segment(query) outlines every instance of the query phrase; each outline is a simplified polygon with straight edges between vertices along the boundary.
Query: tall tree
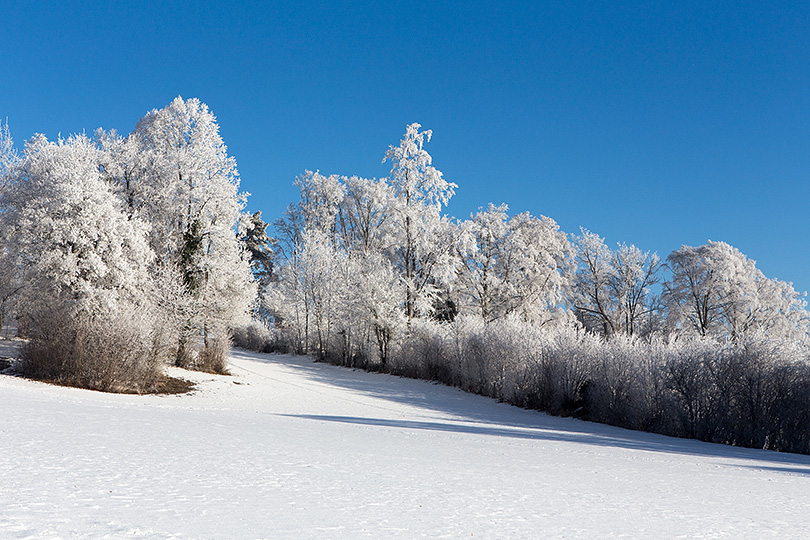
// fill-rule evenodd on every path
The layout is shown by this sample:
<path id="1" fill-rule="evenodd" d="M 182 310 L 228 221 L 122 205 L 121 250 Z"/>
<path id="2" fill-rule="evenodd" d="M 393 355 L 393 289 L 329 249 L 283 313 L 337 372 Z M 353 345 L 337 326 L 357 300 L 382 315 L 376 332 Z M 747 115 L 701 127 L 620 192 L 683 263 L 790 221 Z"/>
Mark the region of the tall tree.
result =
<path id="1" fill-rule="evenodd" d="M 8 315 L 13 309 L 14 300 L 21 287 L 18 266 L 12 257 L 7 245 L 7 236 L 10 232 L 7 227 L 7 220 L 2 219 L 4 206 L 7 202 L 7 195 L 20 162 L 20 157 L 15 149 L 7 121 L 4 123 L 0 120 L 0 333 L 7 322 Z"/>
<path id="2" fill-rule="evenodd" d="M 19 157 L 13 145 L 13 141 L 7 121 L 5 122 L 0 121 L 0 189 L 4 188 L 6 183 L 10 178 L 10 174 L 19 161 Z"/>
<path id="3" fill-rule="evenodd" d="M 753 331 L 764 330 L 771 332 L 779 331 L 784 335 L 805 335 L 807 331 L 807 314 L 804 301 L 790 284 L 766 278 L 756 267 L 755 262 L 727 243 L 710 241 L 699 247 L 683 246 L 669 255 L 667 261 L 673 277 L 664 284 L 664 296 L 667 301 L 670 322 L 677 328 L 691 330 L 701 335 L 727 335 L 737 341 Z"/>
<path id="4" fill-rule="evenodd" d="M 590 329 L 608 337 L 615 334 L 637 335 L 651 331 L 649 322 L 658 305 L 658 300 L 651 288 L 659 282 L 660 261 L 655 253 L 643 252 L 634 245 L 620 244 L 615 251 L 607 247 L 602 238 L 583 228 L 575 241 L 578 267 L 574 288 L 574 306 L 581 321 Z"/>
<path id="5" fill-rule="evenodd" d="M 274 248 L 275 240 L 269 237 L 266 230 L 269 224 L 262 220 L 261 212 L 257 211 L 251 215 L 244 215 L 240 225 L 240 240 L 249 255 L 250 268 L 257 287 L 257 297 L 254 309 L 254 316 L 265 321 L 269 321 L 271 316 L 266 307 L 266 290 L 274 278 Z"/>
<path id="6" fill-rule="evenodd" d="M 525 212 L 509 219 L 506 204 L 496 207 L 490 204 L 489 209 L 480 211 L 461 226 L 470 240 L 459 244 L 462 261 L 461 282 L 465 290 L 465 296 L 485 321 L 489 322 L 512 315 L 533 323 L 544 324 L 565 317 L 566 309 L 564 303 L 570 287 L 570 275 L 572 263 L 571 244 L 552 219 L 545 217 L 537 218 Z"/>
<path id="7" fill-rule="evenodd" d="M 100 155 L 95 145 L 84 136 L 74 136 L 54 143 L 39 134 L 27 143 L 19 180 L 10 196 L 15 247 L 20 257 L 20 265 L 27 273 L 27 294 L 36 296 L 67 295 L 78 301 L 81 309 L 102 309 L 115 297 L 141 298 L 150 288 L 149 265 L 154 261 L 154 254 L 146 242 L 147 224 L 137 219 L 127 219 L 121 211 L 120 201 L 112 192 L 99 171 Z"/>
<path id="8" fill-rule="evenodd" d="M 249 255 L 250 267 L 256 281 L 261 284 L 267 284 L 271 280 L 273 269 L 273 248 L 274 240 L 268 235 L 266 230 L 269 224 L 262 220 L 261 211 L 257 211 L 252 214 L 243 216 L 239 227 L 240 239 Z"/>
<path id="9" fill-rule="evenodd" d="M 392 164 L 389 180 L 393 193 L 390 206 L 391 218 L 388 224 L 390 235 L 388 254 L 396 268 L 401 272 L 405 285 L 405 309 L 408 320 L 431 311 L 439 286 L 453 279 L 457 262 L 455 251 L 456 235 L 450 220 L 441 214 L 442 207 L 448 203 L 457 185 L 444 180 L 442 173 L 432 166 L 432 158 L 424 148 L 424 142 L 431 140 L 432 130 L 421 131 L 418 122 L 407 126 L 405 135 L 398 146 L 390 146 L 383 161 L 391 160 Z"/>
<path id="10" fill-rule="evenodd" d="M 244 319 L 255 296 L 255 286 L 252 282 L 248 258 L 237 238 L 237 227 L 244 207 L 245 195 L 238 191 L 239 178 L 235 159 L 229 155 L 220 135 L 216 119 L 205 104 L 194 98 L 185 101 L 179 96 L 163 109 L 151 111 L 138 122 L 134 131 L 128 138 L 137 149 L 133 158 L 138 162 L 127 168 L 135 173 L 125 178 L 127 201 L 151 224 L 150 241 L 160 261 L 166 266 L 178 266 L 191 302 L 183 335 L 178 348 L 178 364 L 188 363 L 194 358 L 188 354 L 189 341 L 200 335 L 207 349 L 211 339 L 225 341 L 228 327 Z"/>

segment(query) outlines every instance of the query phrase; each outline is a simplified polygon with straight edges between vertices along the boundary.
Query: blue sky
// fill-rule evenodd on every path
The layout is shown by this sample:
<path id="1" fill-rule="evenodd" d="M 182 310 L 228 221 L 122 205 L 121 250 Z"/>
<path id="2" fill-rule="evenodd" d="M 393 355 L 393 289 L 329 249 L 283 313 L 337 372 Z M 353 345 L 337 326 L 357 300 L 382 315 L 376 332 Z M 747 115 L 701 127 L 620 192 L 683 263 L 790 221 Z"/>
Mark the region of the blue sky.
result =
<path id="1" fill-rule="evenodd" d="M 291 181 L 305 170 L 384 177 L 390 168 L 380 163 L 388 145 L 398 143 L 408 123 L 418 122 L 435 133 L 427 148 L 445 178 L 460 185 L 447 213 L 462 218 L 491 202 L 554 218 L 566 232 L 578 232 L 581 225 L 605 237 L 610 246 L 622 241 L 665 255 L 683 244 L 700 245 L 709 239 L 727 241 L 755 260 L 766 275 L 793 282 L 802 292 L 810 287 L 810 2 L 416 2 L 65 2 L 21 2 L 3 6 L 3 36 L 0 40 L 0 117 L 6 118 L 18 144 L 38 131 L 51 138 L 102 127 L 128 133 L 147 110 L 164 107 L 176 96 L 201 98 L 217 115 L 224 140 L 239 164 L 243 189 L 252 193 L 248 206 L 272 221 L 298 196 Z"/>

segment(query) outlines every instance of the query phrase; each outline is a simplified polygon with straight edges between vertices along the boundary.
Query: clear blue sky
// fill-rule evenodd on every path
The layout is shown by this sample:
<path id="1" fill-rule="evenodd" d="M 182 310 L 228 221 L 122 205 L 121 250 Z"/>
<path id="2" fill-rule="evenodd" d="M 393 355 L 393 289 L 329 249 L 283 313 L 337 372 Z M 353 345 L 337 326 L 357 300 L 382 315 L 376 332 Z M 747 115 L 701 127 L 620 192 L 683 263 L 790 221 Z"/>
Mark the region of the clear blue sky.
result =
<path id="1" fill-rule="evenodd" d="M 243 189 L 252 193 L 248 206 L 272 222 L 297 195 L 291 181 L 305 170 L 384 177 L 390 168 L 380 163 L 389 144 L 398 144 L 407 123 L 418 122 L 435 133 L 427 148 L 447 179 L 460 185 L 447 213 L 462 218 L 489 202 L 509 204 L 512 211 L 552 216 L 566 232 L 578 232 L 581 225 L 605 237 L 610 245 L 623 241 L 665 255 L 682 244 L 699 245 L 710 239 L 727 241 L 754 259 L 766 275 L 793 282 L 800 291 L 810 287 L 810 2 L 657 2 L 653 1 L 513 2 L 136 2 L 5 2 L 0 50 L 0 117 L 7 118 L 18 144 L 38 131 L 52 137 L 104 127 L 128 133 L 147 110 L 164 107 L 176 96 L 201 98 L 217 115 L 225 142 L 239 163 Z"/>

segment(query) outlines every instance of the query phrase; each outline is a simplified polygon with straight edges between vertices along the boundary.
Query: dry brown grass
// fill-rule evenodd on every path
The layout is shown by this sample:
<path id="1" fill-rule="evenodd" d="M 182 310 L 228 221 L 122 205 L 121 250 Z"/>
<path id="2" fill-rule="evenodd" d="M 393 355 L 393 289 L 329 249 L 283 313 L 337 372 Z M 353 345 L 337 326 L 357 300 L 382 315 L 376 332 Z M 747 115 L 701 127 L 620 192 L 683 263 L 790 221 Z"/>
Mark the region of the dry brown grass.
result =
<path id="1" fill-rule="evenodd" d="M 200 351 L 196 364 L 197 370 L 209 373 L 224 375 L 231 375 L 227 369 L 226 362 L 227 355 L 230 349 L 230 340 L 221 338 L 218 338 L 211 341 L 207 347 Z"/>
<path id="2" fill-rule="evenodd" d="M 194 383 L 185 379 L 163 375 L 157 378 L 151 385 L 138 387 L 137 389 L 129 386 L 125 386 L 104 388 L 89 388 L 82 384 L 77 384 L 76 379 L 64 378 L 56 378 L 38 377 L 22 373 L 17 374 L 28 379 L 64 387 L 79 388 L 107 393 L 131 394 L 144 395 L 177 395 L 192 392 L 196 387 Z"/>

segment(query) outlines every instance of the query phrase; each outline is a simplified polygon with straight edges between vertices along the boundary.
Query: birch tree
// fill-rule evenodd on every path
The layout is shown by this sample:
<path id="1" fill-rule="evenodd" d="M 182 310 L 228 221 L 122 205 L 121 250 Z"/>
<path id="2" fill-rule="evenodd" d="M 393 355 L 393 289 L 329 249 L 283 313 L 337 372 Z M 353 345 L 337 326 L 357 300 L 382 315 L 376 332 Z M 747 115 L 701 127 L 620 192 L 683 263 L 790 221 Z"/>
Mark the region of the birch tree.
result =
<path id="1" fill-rule="evenodd" d="M 457 185 L 444 180 L 442 173 L 433 166 L 431 157 L 424 148 L 424 143 L 430 140 L 433 131 L 419 131 L 421 125 L 414 123 L 407 126 L 405 135 L 398 146 L 390 146 L 383 162 L 391 160 L 392 167 L 388 181 L 393 191 L 390 208 L 390 220 L 388 224 L 390 239 L 387 254 L 402 276 L 405 284 L 405 310 L 408 321 L 430 311 L 440 286 L 452 280 L 457 262 L 454 249 L 456 240 L 450 220 L 441 214 L 441 210 L 449 201 Z"/>

